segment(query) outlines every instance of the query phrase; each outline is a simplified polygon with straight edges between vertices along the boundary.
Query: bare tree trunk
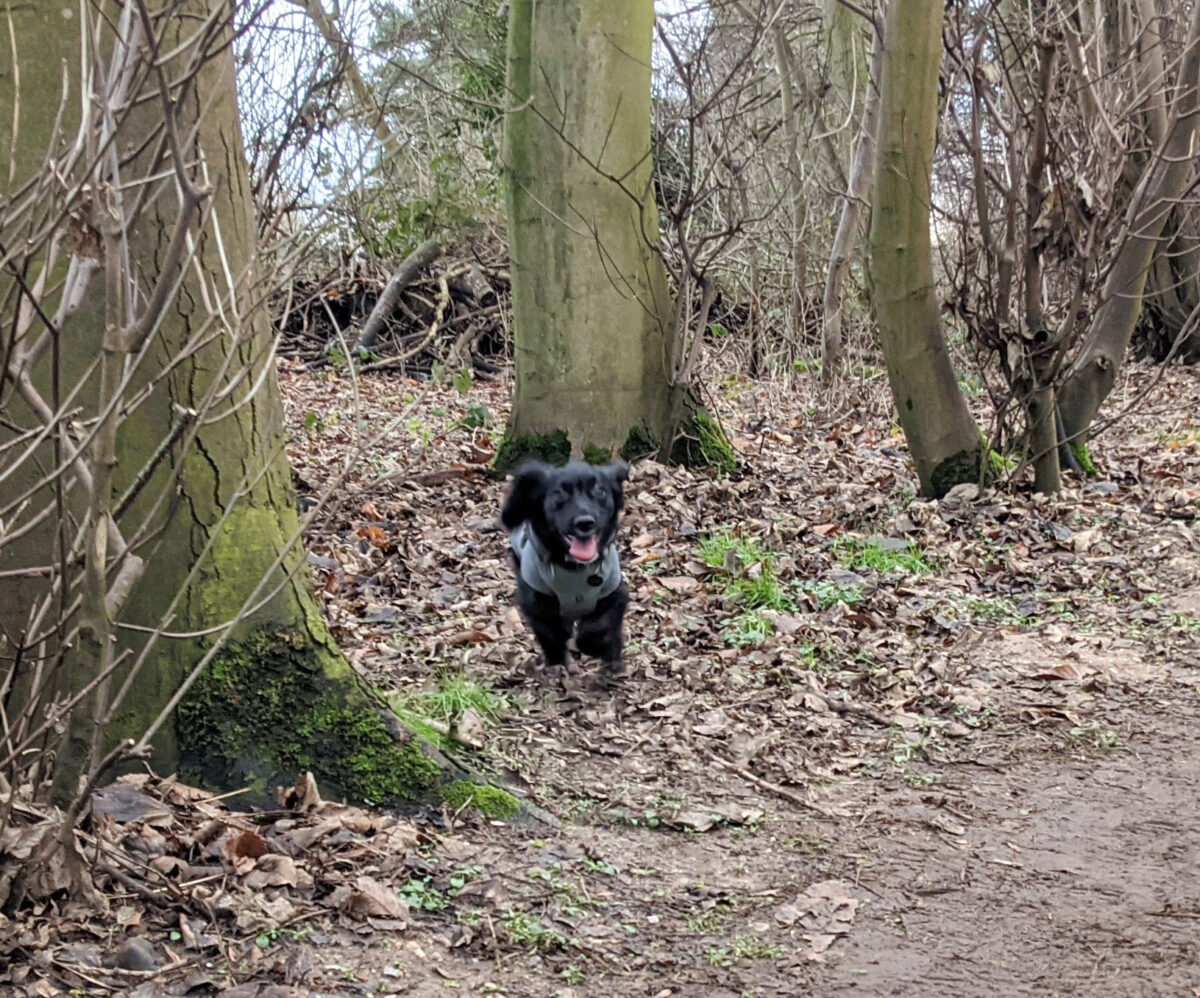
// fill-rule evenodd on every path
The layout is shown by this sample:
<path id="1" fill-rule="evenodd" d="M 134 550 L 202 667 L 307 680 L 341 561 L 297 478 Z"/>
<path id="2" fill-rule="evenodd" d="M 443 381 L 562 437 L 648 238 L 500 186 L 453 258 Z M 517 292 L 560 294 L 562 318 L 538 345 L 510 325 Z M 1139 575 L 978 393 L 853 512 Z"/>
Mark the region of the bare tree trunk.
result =
<path id="1" fill-rule="evenodd" d="M 875 138 L 879 119 L 879 82 L 883 51 L 881 28 L 875 31 L 870 66 L 868 85 L 859 140 L 831 252 L 823 298 L 822 383 L 829 386 L 841 372 L 844 348 L 843 323 L 843 289 L 858 238 L 860 221 L 863 210 L 870 202 L 876 158 Z"/>
<path id="2" fill-rule="evenodd" d="M 510 11 L 508 74 L 511 105 L 504 133 L 510 229 L 516 388 L 506 447 L 497 458 L 502 466 L 529 451 L 560 451 L 567 446 L 574 455 L 669 449 L 674 433 L 672 376 L 679 347 L 663 261 L 658 253 L 658 223 L 653 191 L 650 151 L 650 51 L 653 22 L 652 0 L 626 0 L 602 5 L 575 0 L 513 0 Z"/>
<path id="3" fill-rule="evenodd" d="M 984 445 L 958 387 L 941 329 L 934 284 L 930 232 L 931 174 L 936 128 L 943 0 L 892 0 L 887 12 L 881 82 L 876 189 L 870 238 L 870 265 L 879 332 L 898 413 L 924 494 L 939 497 L 957 484 L 980 479 Z"/>
<path id="4" fill-rule="evenodd" d="M 799 133 L 795 100 L 795 88 L 791 48 L 783 26 L 776 26 L 773 36 L 778 76 L 780 81 L 782 120 L 787 150 L 788 202 L 790 209 L 790 228 L 789 232 L 791 271 L 790 280 L 790 316 L 796 344 L 801 341 L 804 290 L 807 250 L 801 236 L 804 221 L 803 190 L 799 156 Z"/>
<path id="5" fill-rule="evenodd" d="M 1026 179 L 1024 297 L 1024 330 L 1018 343 L 1023 353 L 1022 368 L 1009 373 L 1024 397 L 1029 428 L 1030 451 L 1034 465 L 1035 487 L 1040 493 L 1053 494 L 1059 490 L 1061 475 L 1057 432 L 1054 381 L 1058 336 L 1052 337 L 1046 327 L 1043 305 L 1043 259 L 1044 241 L 1036 238 L 1033 231 L 1041 216 L 1045 198 L 1043 180 L 1047 164 L 1048 126 L 1046 112 L 1056 59 L 1056 50 L 1051 44 L 1039 46 L 1040 67 L 1037 93 L 1034 98 L 1034 125 L 1030 151 L 1031 161 Z"/>
<path id="6" fill-rule="evenodd" d="M 1111 390 L 1143 307 L 1143 295 L 1150 266 L 1171 210 L 1179 198 L 1194 164 L 1194 141 L 1200 108 L 1200 4 L 1195 4 L 1192 11 L 1168 126 L 1162 146 L 1143 174 L 1129 207 L 1125 232 L 1102 288 L 1102 299 L 1083 346 L 1059 392 L 1058 404 L 1067 440 L 1081 446 L 1100 407 Z"/>

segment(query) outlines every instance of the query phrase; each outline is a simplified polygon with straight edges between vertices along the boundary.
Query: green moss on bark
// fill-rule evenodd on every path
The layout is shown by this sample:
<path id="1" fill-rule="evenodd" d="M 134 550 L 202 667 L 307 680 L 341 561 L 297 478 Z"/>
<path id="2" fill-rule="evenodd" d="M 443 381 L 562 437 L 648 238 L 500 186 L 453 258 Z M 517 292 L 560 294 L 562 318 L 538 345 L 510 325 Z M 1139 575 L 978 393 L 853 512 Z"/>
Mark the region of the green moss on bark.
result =
<path id="1" fill-rule="evenodd" d="M 980 479 L 980 467 L 982 447 L 961 451 L 939 463 L 933 470 L 930 478 L 932 497 L 941 498 L 956 485 L 966 483 L 978 483 Z"/>
<path id="2" fill-rule="evenodd" d="M 507 437 L 502 441 L 493 464 L 493 469 L 501 474 L 511 471 L 527 460 L 535 459 L 558 465 L 565 464 L 570 458 L 571 449 L 569 439 L 566 432 L 560 429 L 546 434 L 525 434 Z"/>
<path id="3" fill-rule="evenodd" d="M 659 449 L 659 444 L 649 429 L 641 424 L 630 429 L 626 439 L 620 450 L 620 457 L 627 462 L 631 463 L 637 460 L 657 453 Z"/>
<path id="4" fill-rule="evenodd" d="M 504 790 L 485 784 L 477 784 L 464 780 L 459 780 L 442 787 L 439 792 L 443 800 L 451 807 L 457 810 L 468 804 L 488 817 L 505 818 L 515 817 L 520 811 L 520 804 L 517 798 Z"/>
<path id="5" fill-rule="evenodd" d="M 390 804 L 427 797 L 440 778 L 440 766 L 425 756 L 417 740 L 396 735 L 385 722 L 385 707 L 353 679 L 339 677 L 334 653 L 293 632 L 260 630 L 241 643 L 231 645 L 206 669 L 180 706 L 177 714 L 182 776 L 214 787 L 249 786 L 244 803 L 272 803 L 276 786 L 292 784 L 299 773 L 311 770 L 325 793 L 361 803 Z"/>
<path id="6" fill-rule="evenodd" d="M 611 460 L 612 454 L 612 449 L 599 446 L 592 444 L 584 445 L 582 452 L 583 460 L 588 463 L 594 465 L 602 465 L 607 463 Z"/>
<path id="7" fill-rule="evenodd" d="M 1096 477 L 1098 473 L 1097 469 L 1090 455 L 1086 442 L 1081 440 L 1072 442 L 1070 445 L 1071 452 L 1079 466 L 1088 477 Z"/>
<path id="8" fill-rule="evenodd" d="M 736 472 L 738 464 L 733 448 L 721 427 L 703 408 L 697 407 L 681 430 L 672 448 L 670 461 L 689 467 L 710 467 L 728 473 Z"/>

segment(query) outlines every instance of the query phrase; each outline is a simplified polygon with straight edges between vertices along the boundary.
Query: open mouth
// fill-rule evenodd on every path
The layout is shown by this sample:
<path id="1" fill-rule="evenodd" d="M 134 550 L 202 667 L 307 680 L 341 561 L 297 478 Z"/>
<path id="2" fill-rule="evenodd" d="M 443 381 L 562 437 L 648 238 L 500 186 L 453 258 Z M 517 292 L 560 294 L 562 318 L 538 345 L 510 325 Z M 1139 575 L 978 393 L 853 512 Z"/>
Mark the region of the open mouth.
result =
<path id="1" fill-rule="evenodd" d="M 598 538 L 594 535 L 586 537 L 579 537 L 572 535 L 567 535 L 568 547 L 568 554 L 574 560 L 582 564 L 588 563 L 595 560 L 598 556 Z"/>

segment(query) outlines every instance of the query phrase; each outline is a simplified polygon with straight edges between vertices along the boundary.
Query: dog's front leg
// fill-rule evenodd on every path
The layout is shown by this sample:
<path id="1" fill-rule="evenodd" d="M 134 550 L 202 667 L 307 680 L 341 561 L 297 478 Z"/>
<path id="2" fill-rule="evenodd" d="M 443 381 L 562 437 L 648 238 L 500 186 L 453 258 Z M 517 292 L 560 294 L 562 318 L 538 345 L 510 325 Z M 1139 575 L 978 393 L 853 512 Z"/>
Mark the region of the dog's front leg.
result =
<path id="1" fill-rule="evenodd" d="M 561 615 L 557 598 L 540 593 L 522 584 L 518 592 L 518 602 L 522 615 L 541 649 L 547 666 L 566 666 L 567 649 L 571 628 Z"/>
<path id="2" fill-rule="evenodd" d="M 599 601 L 594 612 L 580 621 L 577 642 L 580 652 L 600 659 L 604 664 L 606 673 L 609 677 L 618 678 L 629 675 L 631 670 L 625 665 L 623 658 L 623 619 L 628 601 L 628 590 L 623 582 L 616 591 Z"/>

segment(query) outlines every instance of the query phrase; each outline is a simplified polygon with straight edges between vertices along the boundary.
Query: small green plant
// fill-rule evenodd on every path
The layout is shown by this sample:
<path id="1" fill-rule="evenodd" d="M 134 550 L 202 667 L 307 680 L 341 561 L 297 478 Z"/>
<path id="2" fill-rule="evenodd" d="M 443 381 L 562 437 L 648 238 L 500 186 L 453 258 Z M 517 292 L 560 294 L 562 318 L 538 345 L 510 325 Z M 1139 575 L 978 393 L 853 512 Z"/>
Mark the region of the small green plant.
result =
<path id="1" fill-rule="evenodd" d="M 434 436 L 433 430 L 423 424 L 419 418 L 413 417 L 407 420 L 405 424 L 406 429 L 414 436 L 420 440 L 422 449 L 427 449 L 432 441 Z"/>
<path id="2" fill-rule="evenodd" d="M 1200 429 L 1190 427 L 1171 433 L 1159 430 L 1157 434 L 1158 441 L 1169 449 L 1179 449 L 1187 447 L 1200 441 Z"/>
<path id="3" fill-rule="evenodd" d="M 736 570 L 740 571 L 759 561 L 768 566 L 774 561 L 774 554 L 763 548 L 757 539 L 742 537 L 725 527 L 708 535 L 699 542 L 697 552 L 701 560 L 709 567 L 721 571 L 730 571 L 731 559 L 736 559 L 733 565 Z"/>
<path id="4" fill-rule="evenodd" d="M 411 877 L 396 890 L 399 895 L 411 909 L 433 912 L 444 910 L 452 899 L 469 883 L 479 878 L 483 872 L 483 868 L 479 866 L 468 866 L 455 871 L 446 878 L 445 887 L 441 888 L 434 886 L 434 876 Z M 462 921 L 470 923 L 467 918 L 459 917 Z M 477 911 L 474 918 L 478 919 Z"/>
<path id="5" fill-rule="evenodd" d="M 1083 441 L 1077 441 L 1070 444 L 1070 448 L 1073 455 L 1080 468 L 1087 477 L 1097 477 L 1098 471 L 1091 457 L 1087 444 Z"/>
<path id="6" fill-rule="evenodd" d="M 509 907 L 501 912 L 500 919 L 505 935 L 514 944 L 528 947 L 532 951 L 542 951 L 566 948 L 571 943 L 565 936 L 547 927 L 535 916 L 521 909 Z"/>
<path id="7" fill-rule="evenodd" d="M 901 736 L 893 751 L 892 764 L 898 768 L 902 768 L 911 762 L 923 757 L 927 744 L 924 738 L 911 739 Z"/>
<path id="8" fill-rule="evenodd" d="M 728 586 L 727 593 L 736 596 L 741 604 L 751 610 L 769 609 L 778 610 L 789 610 L 795 607 L 794 601 L 788 596 L 772 573 L 764 567 L 760 574 L 734 579 Z"/>
<path id="9" fill-rule="evenodd" d="M 723 591 L 734 598 L 749 611 L 765 609 L 790 610 L 795 609 L 795 603 L 787 594 L 774 574 L 775 553 L 763 547 L 757 539 L 741 537 L 726 529 L 713 532 L 699 542 L 697 552 L 701 560 L 708 566 L 716 570 L 723 581 Z M 763 617 L 749 622 L 752 628 L 759 628 L 765 623 L 769 629 L 769 623 Z"/>
<path id="10" fill-rule="evenodd" d="M 569 798 L 562 803 L 566 810 L 565 818 L 572 823 L 579 823 L 589 815 L 596 811 L 603 804 L 600 799 L 584 796 Z"/>
<path id="11" fill-rule="evenodd" d="M 410 909 L 414 909 L 432 912 L 444 910 L 449 905 L 449 900 L 445 892 L 434 887 L 432 877 L 413 877 L 400 886 L 397 892 L 406 903 Z"/>
<path id="12" fill-rule="evenodd" d="M 496 717 L 504 704 L 502 698 L 471 680 L 461 673 L 447 673 L 442 676 L 434 689 L 421 692 L 406 698 L 404 702 L 407 707 L 425 717 L 444 722 L 452 722 L 469 709 L 484 717 Z"/>
<path id="13" fill-rule="evenodd" d="M 297 942 L 304 940 L 316 930 L 311 926 L 302 926 L 297 928 L 277 927 L 265 930 L 255 937 L 255 945 L 262 949 L 266 949 L 282 938 Z M 177 942 L 181 935 L 177 938 L 176 933 L 171 933 L 172 939 Z"/>
<path id="14" fill-rule="evenodd" d="M 733 958 L 727 948 L 721 947 L 708 947 L 704 953 L 704 958 L 707 963 L 713 966 L 727 968 L 731 966 L 733 962 Z"/>
<path id="15" fill-rule="evenodd" d="M 457 780 L 439 788 L 440 795 L 449 807 L 457 811 L 469 806 L 489 817 L 505 819 L 516 817 L 520 812 L 520 802 L 514 795 L 502 789 L 486 784 L 474 783 L 468 780 Z"/>
<path id="16" fill-rule="evenodd" d="M 792 610 L 796 605 L 776 578 L 773 568 L 777 555 L 763 546 L 757 539 L 740 536 L 727 528 L 712 532 L 697 544 L 697 553 L 701 561 L 716 571 L 724 592 L 745 609 L 721 631 L 723 641 L 732 646 L 739 647 L 761 644 L 773 631 L 771 621 L 762 614 L 762 610 Z"/>
<path id="17" fill-rule="evenodd" d="M 560 975 L 567 984 L 573 986 L 581 984 L 585 979 L 584 973 L 575 964 L 570 964 L 560 972 Z"/>
<path id="18" fill-rule="evenodd" d="M 1200 632 L 1200 617 L 1190 614 L 1182 612 L 1177 612 L 1172 614 L 1171 621 L 1171 627 L 1193 633 Z"/>
<path id="19" fill-rule="evenodd" d="M 463 428 L 475 430 L 484 427 L 491 421 L 491 414 L 487 407 L 475 399 L 468 403 L 466 414 L 459 423 Z"/>
<path id="20" fill-rule="evenodd" d="M 999 596 L 983 596 L 967 595 L 962 598 L 962 605 L 972 616 L 985 621 L 1000 623 L 1013 623 L 1018 624 L 1030 622 L 1031 618 L 1025 615 L 1010 598 Z"/>
<path id="21" fill-rule="evenodd" d="M 743 647 L 760 645 L 769 637 L 773 630 L 771 621 L 757 611 L 746 611 L 733 619 L 721 632 L 722 640 L 731 647 Z"/>
<path id="22" fill-rule="evenodd" d="M 699 912 L 685 916 L 685 922 L 693 932 L 709 935 L 718 933 L 726 927 L 732 918 L 733 906 L 726 902 L 719 902 Z"/>
<path id="23" fill-rule="evenodd" d="M 584 461 L 593 465 L 600 465 L 608 463 L 611 460 L 612 452 L 611 448 L 606 448 L 591 444 L 588 444 L 583 447 L 582 454 Z"/>
<path id="24" fill-rule="evenodd" d="M 839 539 L 834 545 L 833 554 L 848 568 L 864 568 L 883 573 L 898 569 L 911 573 L 930 573 L 933 569 L 919 546 L 911 542 L 899 544 L 886 543 L 877 538 L 865 540 L 847 537 Z"/>
<path id="25" fill-rule="evenodd" d="M 988 468 L 993 478 L 1000 478 L 1016 469 L 1017 463 L 1015 459 L 989 447 L 986 451 L 986 457 L 988 464 Z"/>
<path id="26" fill-rule="evenodd" d="M 863 601 L 864 597 L 864 588 L 862 584 L 848 585 L 841 585 L 828 580 L 806 580 L 798 583 L 798 588 L 803 592 L 813 596 L 817 602 L 819 609 L 824 610 L 841 603 L 847 606 L 853 606 Z"/>
<path id="27" fill-rule="evenodd" d="M 1104 727 L 1098 722 L 1091 722 L 1085 725 L 1072 727 L 1068 732 L 1071 739 L 1076 742 L 1096 749 L 1111 749 L 1120 747 L 1121 742 L 1117 733 L 1111 729 Z"/>
<path id="28" fill-rule="evenodd" d="M 460 395 L 466 395 L 470 390 L 473 384 L 474 379 L 471 371 L 464 368 L 455 374 L 452 379 L 453 386 Z"/>
<path id="29" fill-rule="evenodd" d="M 976 373 L 965 377 L 961 377 L 957 379 L 958 386 L 963 395 L 968 398 L 974 398 L 982 394 L 984 386 L 981 378 Z"/>
<path id="30" fill-rule="evenodd" d="M 829 847 L 828 841 L 818 836 L 800 835 L 783 839 L 784 846 L 794 850 L 802 856 L 810 858 L 817 858 L 825 855 Z"/>
<path id="31" fill-rule="evenodd" d="M 778 944 L 770 944 L 752 937 L 739 935 L 734 940 L 731 950 L 732 956 L 736 959 L 752 960 L 757 959 L 777 959 L 783 956 L 787 948 Z"/>

